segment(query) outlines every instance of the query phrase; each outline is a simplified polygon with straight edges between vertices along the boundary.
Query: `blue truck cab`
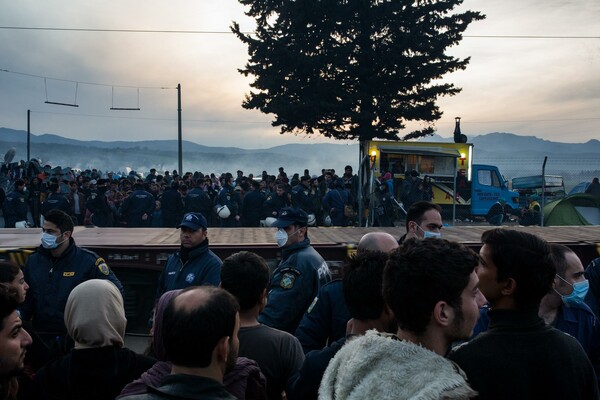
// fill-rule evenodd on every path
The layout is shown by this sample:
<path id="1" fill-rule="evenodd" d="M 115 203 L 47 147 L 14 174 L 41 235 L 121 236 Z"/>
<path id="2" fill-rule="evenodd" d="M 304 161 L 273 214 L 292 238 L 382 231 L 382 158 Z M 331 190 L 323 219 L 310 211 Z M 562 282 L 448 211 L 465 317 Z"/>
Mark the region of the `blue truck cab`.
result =
<path id="1" fill-rule="evenodd" d="M 502 199 L 506 202 L 506 206 L 515 209 L 519 208 L 519 193 L 509 189 L 506 181 L 496 166 L 489 165 L 473 164 L 472 167 L 471 197 L 470 203 L 471 207 L 470 213 L 474 216 L 483 216 L 487 214 L 492 205 L 498 201 L 498 199 Z"/>

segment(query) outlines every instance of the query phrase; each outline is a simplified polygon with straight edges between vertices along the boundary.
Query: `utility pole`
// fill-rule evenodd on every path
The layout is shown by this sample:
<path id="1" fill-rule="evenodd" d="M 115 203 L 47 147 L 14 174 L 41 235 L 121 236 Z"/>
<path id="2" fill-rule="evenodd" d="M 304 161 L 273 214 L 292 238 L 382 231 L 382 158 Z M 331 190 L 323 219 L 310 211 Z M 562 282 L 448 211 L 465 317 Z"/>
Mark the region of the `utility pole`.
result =
<path id="1" fill-rule="evenodd" d="M 30 135 L 31 137 L 30 128 L 30 111 L 28 108 L 27 113 L 27 157 L 26 162 L 29 162 L 31 158 L 30 155 Z"/>
<path id="2" fill-rule="evenodd" d="M 182 155 L 182 125 L 181 110 L 182 112 L 181 105 L 181 85 L 179 82 L 177 87 L 178 97 L 178 172 L 181 177 L 183 174 L 183 169 L 182 162 L 183 164 Z"/>

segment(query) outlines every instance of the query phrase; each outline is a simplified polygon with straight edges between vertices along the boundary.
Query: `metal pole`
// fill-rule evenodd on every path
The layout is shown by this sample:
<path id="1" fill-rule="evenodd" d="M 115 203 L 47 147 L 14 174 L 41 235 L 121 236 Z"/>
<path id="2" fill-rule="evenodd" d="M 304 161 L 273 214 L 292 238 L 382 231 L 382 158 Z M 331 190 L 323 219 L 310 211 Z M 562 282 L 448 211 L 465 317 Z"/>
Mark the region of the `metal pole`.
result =
<path id="1" fill-rule="evenodd" d="M 544 217 L 543 212 L 545 204 L 545 169 L 548 156 L 545 156 L 542 169 L 542 200 L 540 214 L 541 212 L 541 217 L 540 226 L 543 227 L 544 225 Z"/>
<path id="2" fill-rule="evenodd" d="M 181 105 L 181 84 L 179 83 L 177 87 L 178 99 L 178 172 L 181 177 L 183 174 L 183 169 L 182 162 L 183 164 L 182 155 L 182 127 L 181 110 L 182 112 Z"/>
<path id="3" fill-rule="evenodd" d="M 30 155 L 30 135 L 31 137 L 30 128 L 30 111 L 28 108 L 27 113 L 27 157 L 26 162 L 29 162 L 31 158 Z"/>
<path id="4" fill-rule="evenodd" d="M 457 161 L 455 158 L 454 167 L 453 190 L 453 195 L 452 216 L 452 221 L 450 225 L 450 226 L 454 226 L 455 225 L 456 217 L 456 208 L 457 188 Z"/>

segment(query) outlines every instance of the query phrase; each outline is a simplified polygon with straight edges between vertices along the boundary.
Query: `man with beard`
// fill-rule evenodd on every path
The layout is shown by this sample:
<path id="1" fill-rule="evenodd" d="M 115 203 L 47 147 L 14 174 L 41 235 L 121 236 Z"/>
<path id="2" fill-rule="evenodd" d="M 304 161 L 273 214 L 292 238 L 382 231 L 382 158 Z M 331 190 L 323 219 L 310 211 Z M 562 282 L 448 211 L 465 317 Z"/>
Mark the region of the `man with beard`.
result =
<path id="1" fill-rule="evenodd" d="M 530 233 L 513 230 L 496 228 L 483 233 L 481 238 L 480 265 L 477 269 L 481 291 L 487 299 L 490 305 L 488 330 L 452 352 L 449 357 L 465 371 L 473 388 L 479 392 L 480 399 L 599 399 L 598 386 L 593 367 L 581 344 L 573 337 L 547 324 L 539 315 L 541 302 L 552 289 L 555 282 L 565 278 L 556 273 L 557 254 L 553 254 L 551 245 L 543 239 Z"/>
<path id="2" fill-rule="evenodd" d="M 263 258 L 252 252 L 242 251 L 229 256 L 224 260 L 221 273 L 221 287 L 235 296 L 240 306 L 239 356 L 248 358 L 256 361 L 267 380 L 267 395 L 269 400 L 281 400 L 285 386 L 290 377 L 299 369 L 304 359 L 302 348 L 297 338 L 287 332 L 269 327 L 258 322 L 258 316 L 265 306 L 267 301 L 267 288 L 269 284 L 269 269 L 266 262 Z"/>
<path id="3" fill-rule="evenodd" d="M 393 314 L 384 302 L 382 294 L 382 280 L 384 267 L 388 257 L 387 253 L 376 251 L 365 251 L 351 258 L 344 264 L 343 275 L 343 298 L 352 319 L 348 326 L 346 336 L 330 344 L 321 350 L 316 350 L 309 352 L 299 372 L 288 382 L 287 399 L 292 400 L 297 399 L 301 400 L 317 399 L 319 385 L 327 366 L 331 360 L 346 342 L 359 335 L 363 335 L 369 330 L 373 329 L 385 333 L 395 333 L 397 329 Z M 391 237 L 391 243 L 397 245 L 393 237 Z"/>
<path id="4" fill-rule="evenodd" d="M 238 333 L 240 324 L 239 315 L 239 307 L 235 297 L 226 291 L 215 287 L 202 286 L 186 288 L 171 301 L 164 312 L 163 329 L 163 343 L 167 358 L 173 363 L 171 374 L 165 377 L 158 387 L 148 387 L 148 393 L 123 397 L 124 400 L 199 399 L 213 399 L 236 400 L 223 385 L 223 375 L 235 366 L 239 346 Z"/>
<path id="5" fill-rule="evenodd" d="M 320 399 L 360 399 L 371 398 L 381 400 L 420 398 L 468 399 L 477 395 L 457 366 L 444 357 L 452 341 L 469 338 L 479 315 L 479 298 L 478 279 L 475 269 L 479 262 L 475 253 L 461 244 L 441 239 L 410 239 L 391 254 L 383 273 L 382 294 L 386 304 L 393 313 L 398 324 L 398 331 L 394 336 L 369 330 L 365 335 L 347 342 L 328 365 L 319 389 Z"/>
<path id="6" fill-rule="evenodd" d="M 191 286 L 207 285 L 219 286 L 222 261 L 208 248 L 209 242 L 207 235 L 207 220 L 201 213 L 187 213 L 177 228 L 181 228 L 180 237 L 181 245 L 180 250 L 169 256 L 165 266 L 159 278 L 158 288 L 156 297 L 157 301 L 164 292 Z"/>
<path id="7" fill-rule="evenodd" d="M 16 310 L 18 304 L 18 300 L 15 295 L 11 294 L 6 286 L 0 285 L 0 399 L 15 398 L 18 390 L 18 384 L 16 378 L 24 369 L 24 360 L 27 347 L 32 343 L 31 336 L 23 329 L 21 320 Z"/>

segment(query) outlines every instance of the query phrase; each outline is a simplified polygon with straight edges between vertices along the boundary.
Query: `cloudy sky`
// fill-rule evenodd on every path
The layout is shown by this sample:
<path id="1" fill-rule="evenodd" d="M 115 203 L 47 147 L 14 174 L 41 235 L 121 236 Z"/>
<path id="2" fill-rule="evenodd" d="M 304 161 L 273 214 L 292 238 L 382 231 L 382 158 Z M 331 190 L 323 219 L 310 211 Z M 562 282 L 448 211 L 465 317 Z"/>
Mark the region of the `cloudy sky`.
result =
<path id="1" fill-rule="evenodd" d="M 270 125 L 271 116 L 243 109 L 241 103 L 251 80 L 236 72 L 247 60 L 246 47 L 228 30 L 232 21 L 238 21 L 244 31 L 252 31 L 253 21 L 244 15 L 244 7 L 234 0 L 119 1 L 91 0 L 81 2 L 58 0 L 0 0 L 0 126 L 25 130 L 27 110 L 31 110 L 31 130 L 33 134 L 50 133 L 85 140 L 133 140 L 177 138 L 177 83 L 182 85 L 183 139 L 212 146 L 234 146 L 246 148 L 270 147 L 290 143 L 326 143 L 325 138 L 283 135 Z M 483 12 L 488 18 L 472 24 L 461 44 L 450 51 L 452 55 L 472 57 L 467 69 L 446 77 L 463 90 L 459 95 L 442 99 L 438 102 L 445 116 L 436 124 L 440 136 L 452 135 L 455 116 L 461 116 L 463 134 L 478 135 L 493 132 L 508 132 L 562 142 L 584 142 L 600 136 L 600 1 L 596 0 L 466 0 L 462 7 Z M 45 101 L 78 104 L 78 108 L 45 104 Z M 99 32 L 93 30 L 138 30 L 155 32 Z M 140 108 L 140 111 L 110 111 L 114 108 Z M 165 31 L 185 31 L 189 33 L 169 33 Z"/>

